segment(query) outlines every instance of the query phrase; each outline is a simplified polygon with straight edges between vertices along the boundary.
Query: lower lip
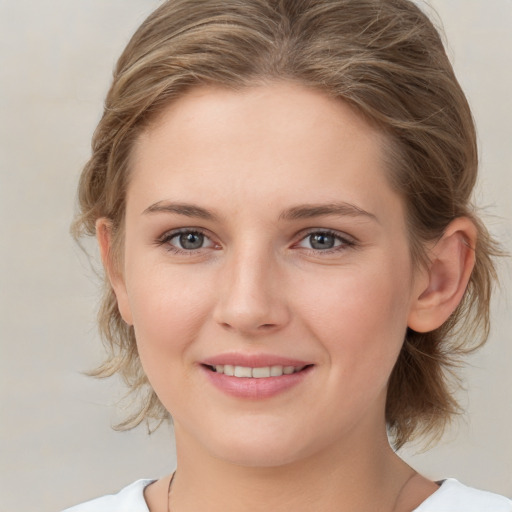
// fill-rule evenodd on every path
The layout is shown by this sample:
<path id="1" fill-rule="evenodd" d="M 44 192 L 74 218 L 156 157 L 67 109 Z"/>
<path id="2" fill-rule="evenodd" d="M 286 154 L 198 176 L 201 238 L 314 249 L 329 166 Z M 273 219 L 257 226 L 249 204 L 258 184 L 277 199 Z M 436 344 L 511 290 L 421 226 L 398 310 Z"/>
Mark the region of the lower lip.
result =
<path id="1" fill-rule="evenodd" d="M 306 367 L 302 371 L 287 375 L 283 375 L 278 377 L 258 378 L 249 378 L 229 376 L 221 373 L 215 372 L 202 365 L 202 369 L 211 383 L 217 388 L 229 395 L 235 397 L 255 400 L 269 398 L 282 393 L 296 386 L 302 382 L 312 370 L 313 366 Z"/>

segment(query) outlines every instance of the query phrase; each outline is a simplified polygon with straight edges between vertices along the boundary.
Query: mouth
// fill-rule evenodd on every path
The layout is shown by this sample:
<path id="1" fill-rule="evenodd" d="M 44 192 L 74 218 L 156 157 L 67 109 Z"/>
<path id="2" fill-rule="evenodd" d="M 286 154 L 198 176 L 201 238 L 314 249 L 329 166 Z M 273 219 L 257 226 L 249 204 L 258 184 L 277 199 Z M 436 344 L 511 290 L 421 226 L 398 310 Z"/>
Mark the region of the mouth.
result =
<path id="1" fill-rule="evenodd" d="M 305 381 L 310 381 L 315 366 L 312 362 L 274 354 L 223 353 L 201 360 L 200 366 L 206 378 L 215 388 L 228 395 L 241 399 L 259 400 L 277 396 L 299 386 Z"/>
<path id="2" fill-rule="evenodd" d="M 299 385 L 306 380 L 311 373 L 315 365 L 293 360 L 286 360 L 278 361 L 274 360 L 260 361 L 256 357 L 252 360 L 240 361 L 241 357 L 237 356 L 228 361 L 231 357 L 222 357 L 223 361 L 216 360 L 204 362 L 200 365 L 208 381 L 215 387 L 227 395 L 241 399 L 259 400 L 266 399 L 279 395 Z"/>
<path id="3" fill-rule="evenodd" d="M 312 365 L 290 366 L 277 365 L 256 367 L 232 365 L 229 364 L 221 365 L 204 365 L 209 371 L 220 374 L 232 377 L 258 379 L 276 377 L 281 377 L 285 375 L 290 375 L 301 372 Z"/>

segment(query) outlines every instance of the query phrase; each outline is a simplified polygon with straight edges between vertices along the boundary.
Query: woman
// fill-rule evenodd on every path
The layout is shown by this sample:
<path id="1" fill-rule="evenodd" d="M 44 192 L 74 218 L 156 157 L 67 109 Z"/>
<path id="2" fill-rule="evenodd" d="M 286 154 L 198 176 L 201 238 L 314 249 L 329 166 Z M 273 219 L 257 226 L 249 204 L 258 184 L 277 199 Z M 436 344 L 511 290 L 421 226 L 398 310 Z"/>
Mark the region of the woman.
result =
<path id="1" fill-rule="evenodd" d="M 438 435 L 458 406 L 449 390 L 447 373 L 461 355 L 486 340 L 490 291 L 495 274 L 492 257 L 500 253 L 469 202 L 477 172 L 477 149 L 471 113 L 433 25 L 409 0 L 236 0 L 210 1 L 175 0 L 164 3 L 140 27 L 121 56 L 79 188 L 81 214 L 75 221 L 75 234 L 97 236 L 108 280 L 99 323 L 111 352 L 98 375 L 122 374 L 135 393 L 147 392 L 137 412 L 123 424 L 128 429 L 149 418 L 174 420 L 178 465 L 175 473 L 158 481 L 140 480 L 122 491 L 71 510 L 175 511 L 222 510 L 367 511 L 512 510 L 509 499 L 465 487 L 455 480 L 434 483 L 412 470 L 393 450 L 413 438 Z"/>

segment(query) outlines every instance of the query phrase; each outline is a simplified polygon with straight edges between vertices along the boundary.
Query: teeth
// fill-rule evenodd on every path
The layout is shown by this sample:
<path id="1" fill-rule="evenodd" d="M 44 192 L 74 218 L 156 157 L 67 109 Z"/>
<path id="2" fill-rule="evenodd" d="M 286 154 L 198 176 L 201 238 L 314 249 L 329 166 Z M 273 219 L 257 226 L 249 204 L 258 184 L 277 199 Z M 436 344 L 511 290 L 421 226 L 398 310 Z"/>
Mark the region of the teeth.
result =
<path id="1" fill-rule="evenodd" d="M 245 377 L 247 378 L 252 377 L 252 369 L 249 367 L 235 366 L 234 371 L 234 376 L 237 377 Z"/>
<path id="2" fill-rule="evenodd" d="M 221 373 L 230 376 L 249 378 L 258 378 L 279 377 L 283 375 L 289 375 L 300 371 L 305 367 L 283 366 L 278 365 L 263 367 L 255 367 L 257 368 L 228 365 L 216 365 L 214 368 L 217 373 Z"/>
<path id="3" fill-rule="evenodd" d="M 252 371 L 252 377 L 255 378 L 263 378 L 270 377 L 271 375 L 271 371 L 270 367 L 263 367 L 259 368 L 253 368 Z"/>

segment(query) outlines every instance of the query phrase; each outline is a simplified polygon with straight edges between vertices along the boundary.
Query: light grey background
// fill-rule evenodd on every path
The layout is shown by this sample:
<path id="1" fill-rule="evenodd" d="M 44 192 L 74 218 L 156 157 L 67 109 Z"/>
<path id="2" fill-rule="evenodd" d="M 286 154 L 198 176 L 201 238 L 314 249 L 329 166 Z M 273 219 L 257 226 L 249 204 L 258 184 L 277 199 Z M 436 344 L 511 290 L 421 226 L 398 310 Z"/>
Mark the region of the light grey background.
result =
<path id="1" fill-rule="evenodd" d="M 81 167 L 88 157 L 90 136 L 99 118 L 114 62 L 137 25 L 160 3 L 156 0 L 0 0 L 0 365 L 1 391 L 0 512 L 15 510 L 49 512 L 119 488 L 140 477 L 158 477 L 174 468 L 174 452 L 169 429 L 165 427 L 149 438 L 142 429 L 128 433 L 115 433 L 108 427 L 117 418 L 113 404 L 123 393 L 120 383 L 89 379 L 80 373 L 101 361 L 101 345 L 96 334 L 94 315 L 98 295 L 89 264 L 69 236 L 68 227 L 73 214 L 76 183 Z M 492 230 L 511 250 L 512 226 L 512 0 L 432 0 L 443 21 L 448 41 L 448 49 L 462 84 L 468 94 L 478 124 L 482 166 L 481 183 L 477 194 L 480 204 L 487 205 Z M 467 393 L 460 395 L 469 412 L 435 449 L 423 455 L 414 455 L 414 448 L 405 452 L 406 459 L 433 479 L 454 476 L 469 484 L 512 496 L 512 319 L 510 312 L 512 283 L 510 265 L 502 267 L 501 281 L 504 289 L 495 302 L 493 332 L 488 345 L 470 360 L 472 366 L 464 373 Z"/>

